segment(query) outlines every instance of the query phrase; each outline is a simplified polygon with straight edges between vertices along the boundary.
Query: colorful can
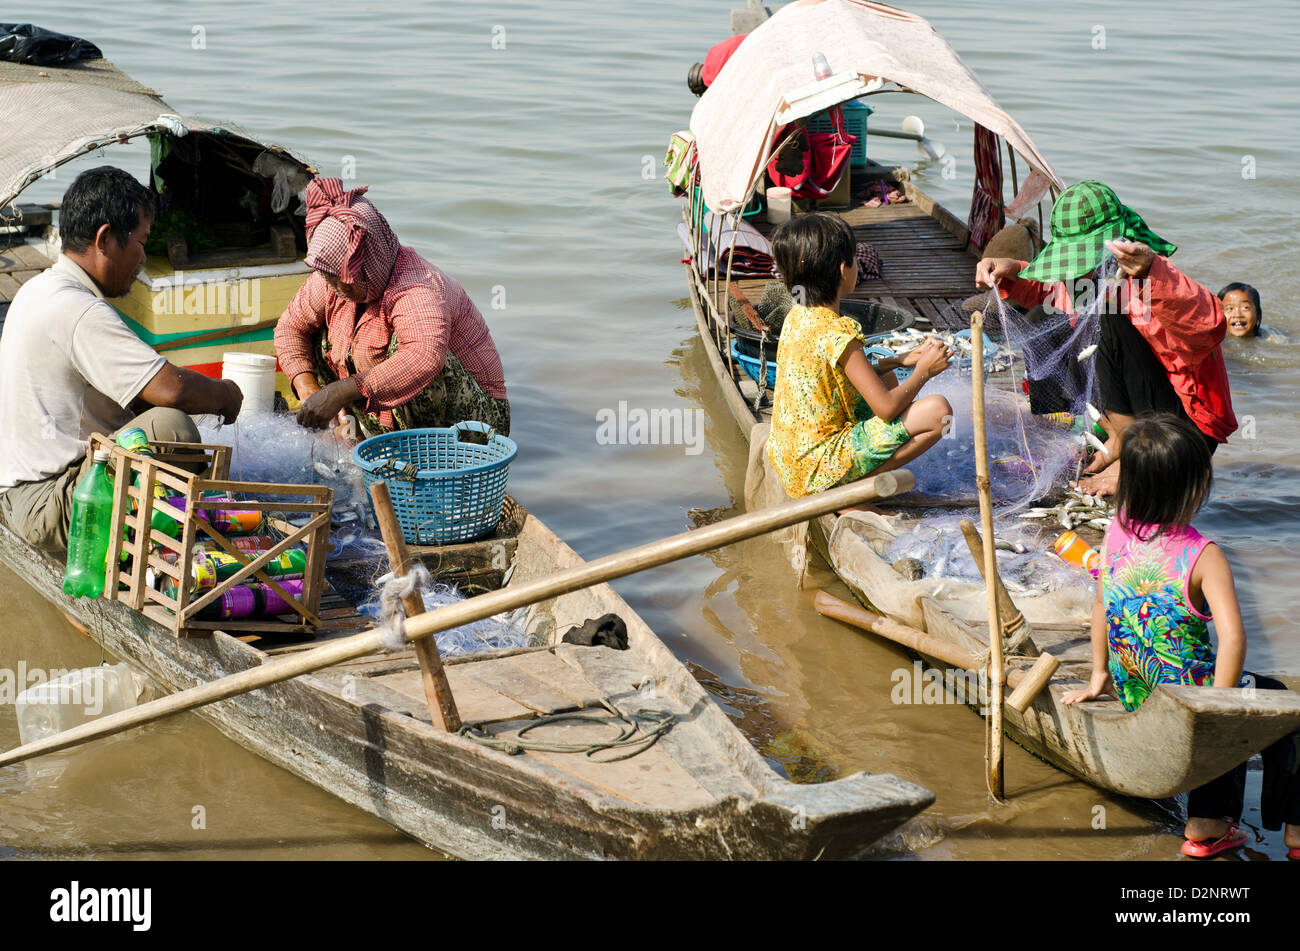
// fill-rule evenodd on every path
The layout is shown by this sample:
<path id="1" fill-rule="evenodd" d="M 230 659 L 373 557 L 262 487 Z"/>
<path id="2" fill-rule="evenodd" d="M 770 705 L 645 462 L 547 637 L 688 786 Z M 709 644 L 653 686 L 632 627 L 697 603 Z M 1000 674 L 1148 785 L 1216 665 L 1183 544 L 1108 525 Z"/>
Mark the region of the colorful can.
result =
<path id="1" fill-rule="evenodd" d="M 208 506 L 213 503 L 227 503 L 233 505 L 238 505 L 237 500 L 227 497 L 220 498 L 204 498 L 202 504 L 194 508 L 219 531 L 225 534 L 243 535 L 256 532 L 262 527 L 263 515 L 261 511 L 243 511 L 236 509 L 220 509 Z M 188 512 L 192 510 L 187 505 L 187 500 L 182 497 L 174 497 L 168 501 L 175 507 Z"/>
<path id="2" fill-rule="evenodd" d="M 221 597 L 205 607 L 198 613 L 198 619 L 210 621 L 238 620 L 256 617 L 267 617 L 293 612 L 288 604 L 267 585 L 260 584 L 238 585 L 224 593 Z M 287 593 L 296 598 L 302 598 L 302 581 L 287 580 L 279 584 Z"/>
<path id="3" fill-rule="evenodd" d="M 194 582 L 190 593 L 192 598 L 207 590 L 214 588 L 218 582 L 216 567 L 205 557 L 195 557 L 191 564 L 191 576 Z M 178 597 L 178 586 L 176 580 L 166 575 L 162 582 L 160 590 L 169 597 L 174 598 Z"/>
<path id="4" fill-rule="evenodd" d="M 1075 531 L 1066 531 L 1059 536 L 1053 545 L 1053 551 L 1062 559 L 1092 572 L 1099 570 L 1101 565 L 1101 555 L 1095 548 L 1091 548 Z"/>
<path id="5" fill-rule="evenodd" d="M 261 570 L 271 577 L 301 577 L 306 568 L 306 552 L 292 547 L 269 561 Z M 213 566 L 218 582 L 235 575 L 245 565 L 232 555 L 222 551 L 209 551 L 203 557 Z M 256 553 L 248 552 L 250 561 Z"/>

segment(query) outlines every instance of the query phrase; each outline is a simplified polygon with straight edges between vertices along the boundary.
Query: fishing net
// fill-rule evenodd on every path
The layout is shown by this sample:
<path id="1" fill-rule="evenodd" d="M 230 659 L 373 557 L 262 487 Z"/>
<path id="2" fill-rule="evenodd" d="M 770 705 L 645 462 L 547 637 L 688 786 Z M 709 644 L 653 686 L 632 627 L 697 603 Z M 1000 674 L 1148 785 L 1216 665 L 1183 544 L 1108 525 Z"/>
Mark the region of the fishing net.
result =
<path id="1" fill-rule="evenodd" d="M 358 605 L 358 612 L 380 621 L 385 619 L 384 591 L 391 578 L 387 550 L 373 523 L 361 470 L 353 461 L 351 447 L 335 438 L 334 432 L 310 430 L 299 425 L 292 414 L 265 414 L 246 417 L 227 427 L 216 417 L 199 417 L 196 421 L 203 442 L 232 446 L 231 476 L 238 481 L 325 485 L 335 490 L 328 564 L 340 569 L 330 577 L 334 588 Z M 453 656 L 495 649 L 530 646 L 523 611 L 465 625 L 435 635 L 441 656 Z M 430 580 L 426 571 L 418 588 L 428 610 L 462 601 L 466 597 L 455 586 Z"/>
<path id="2" fill-rule="evenodd" d="M 1090 582 L 1086 573 L 1052 553 L 1051 544 L 1064 526 L 1042 509 L 1024 510 L 1063 498 L 1078 475 L 1087 449 L 1103 446 L 1093 428 L 1100 417 L 1096 360 L 1102 315 L 1115 307 L 1115 260 L 1108 256 L 1097 276 L 1076 298 L 1073 314 L 1042 305 L 1023 313 L 993 292 L 966 301 L 946 325 L 968 322 L 975 308 L 983 311 L 986 330 L 1001 337 L 999 351 L 1012 355 L 999 372 L 985 375 L 985 413 L 999 570 L 1012 593 L 1056 591 Z M 972 391 L 968 359 L 929 382 L 920 394 L 942 394 L 953 406 L 953 426 L 943 440 L 907 467 L 916 475 L 916 493 L 923 499 L 948 508 L 906 528 L 887 549 L 888 560 L 915 559 L 915 568 L 926 576 L 980 583 L 980 574 L 957 525 L 962 516 L 977 520 Z M 1045 513 L 1049 521 L 1024 520 Z"/>
<path id="3" fill-rule="evenodd" d="M 1101 316 L 1114 302 L 1115 261 L 1108 256 L 1097 277 L 1077 299 L 1073 315 L 1044 305 L 1023 313 L 992 290 L 945 313 L 945 324 L 967 323 L 975 308 L 983 311 L 986 331 L 1002 338 L 992 359 L 997 372 L 990 373 L 990 358 L 986 351 L 985 408 L 992 488 L 998 514 L 1004 516 L 1064 492 L 1069 482 L 1077 477 L 1086 448 L 1102 446 L 1092 427 L 1100 419 L 1096 362 Z M 976 503 L 971 363 L 968 357 L 927 383 L 920 393 L 946 396 L 953 408 L 953 424 L 940 443 L 908 466 L 917 478 L 916 492 L 925 499 L 944 504 Z"/>

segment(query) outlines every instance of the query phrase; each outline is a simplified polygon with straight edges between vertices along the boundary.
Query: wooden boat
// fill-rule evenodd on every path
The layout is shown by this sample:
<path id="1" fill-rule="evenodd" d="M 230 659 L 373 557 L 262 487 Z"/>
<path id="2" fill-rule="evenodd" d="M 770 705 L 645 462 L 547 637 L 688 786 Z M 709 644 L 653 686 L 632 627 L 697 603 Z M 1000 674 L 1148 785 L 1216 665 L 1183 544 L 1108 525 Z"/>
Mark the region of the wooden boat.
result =
<path id="1" fill-rule="evenodd" d="M 1086 612 L 1073 623 L 1033 624 L 1037 646 L 1063 662 L 1048 686 L 1022 714 L 1006 709 L 1005 732 L 1028 750 L 1087 782 L 1118 793 L 1159 799 L 1184 792 L 1220 775 L 1300 725 L 1300 697 L 1292 693 L 1161 686 L 1136 712 L 1125 712 L 1117 700 L 1064 707 L 1060 695 L 1087 680 L 1091 667 Z M 919 328 L 952 329 L 965 317 L 961 300 L 973 292 L 973 273 L 982 249 L 971 240 L 971 229 L 910 181 L 906 169 L 881 167 L 869 161 L 852 171 L 851 193 L 857 195 L 873 181 L 890 180 L 906 193 L 909 203 L 833 210 L 851 224 L 859 240 L 874 243 L 883 262 L 884 278 L 860 284 L 850 300 L 879 302 L 906 312 Z M 883 557 L 888 532 L 870 521 L 827 516 L 810 524 L 809 541 L 865 606 L 981 656 L 987 651 L 987 623 L 967 622 L 934 596 L 918 596 Z M 744 373 L 730 350 L 737 329 L 728 319 L 728 296 L 755 300 L 768 279 L 732 280 L 730 273 L 712 273 L 699 199 L 692 190 L 683 210 L 692 252 L 684 270 L 705 353 L 731 415 L 748 440 L 762 439 L 771 414 L 771 392 Z M 759 186 L 754 175 L 742 188 L 710 187 L 709 169 L 726 178 L 729 167 L 763 170 L 779 116 L 789 122 L 809 95 L 798 87 L 784 94 L 756 124 L 770 128 L 764 151 L 727 164 L 708 161 L 709 127 L 718 125 L 726 107 L 715 99 L 700 115 L 710 97 L 722 93 L 726 69 L 702 99 L 691 122 L 700 152 L 700 196 L 713 207 L 742 209 Z M 881 37 L 897 34 L 896 16 L 904 17 L 904 28 L 931 29 L 923 20 L 876 4 L 830 0 L 806 11 L 783 9 L 782 43 L 797 35 L 805 46 L 789 52 L 789 58 L 806 64 L 823 43 L 811 26 L 813 15 L 851 13 Z M 831 62 L 848 73 L 814 104 L 821 110 L 861 94 L 870 76 L 889 81 L 890 56 L 863 52 L 861 61 Z M 1050 192 L 1060 184 L 1019 127 L 1003 113 L 1002 135 L 1010 155 L 1019 152 Z M 924 69 L 913 72 L 908 91 L 926 93 Z M 746 38 L 736 55 L 778 22 L 774 20 Z M 743 74 L 730 77 L 732 94 L 751 84 Z M 954 55 L 942 64 L 975 78 Z M 941 39 L 927 48 L 935 56 L 951 52 Z M 1033 658 L 1012 657 L 1010 667 L 1029 667 Z M 772 228 L 760 218 L 749 219 L 766 235 Z M 928 41 L 918 34 L 911 62 Z M 1012 204 L 1024 208 L 1027 195 L 1023 188 Z M 1033 605 L 1020 600 L 1020 606 L 1033 621 Z M 756 59 L 772 62 L 770 45 Z M 761 452 L 751 445 L 751 468 Z M 933 92 L 932 98 L 951 104 L 952 99 Z"/>
<path id="2" fill-rule="evenodd" d="M 166 239 L 166 250 L 152 251 L 127 295 L 112 301 L 129 328 L 175 364 L 219 377 L 225 352 L 274 355 L 274 323 L 310 272 L 304 262 L 305 234 L 295 195 L 316 170 L 281 148 L 256 141 L 237 130 L 178 115 L 159 95 L 100 58 L 51 67 L 0 62 L 0 124 L 7 132 L 0 150 L 0 305 L 0 325 L 17 288 L 55 261 L 58 253 L 57 205 L 15 204 L 30 184 L 72 159 L 148 136 L 153 140 L 151 175 L 166 184 L 166 205 L 153 225 L 154 236 Z M 262 198 L 255 212 L 240 202 L 248 193 Z M 289 399 L 293 395 L 281 372 L 276 388 Z"/>
<path id="3" fill-rule="evenodd" d="M 672 714 L 673 727 L 636 756 L 623 760 L 532 750 L 514 756 L 432 727 L 413 651 L 356 661 L 204 708 L 203 715 L 238 743 L 438 849 L 466 858 L 806 858 L 851 856 L 931 803 L 931 792 L 893 777 L 859 774 L 821 785 L 795 785 L 777 776 L 660 640 L 613 590 L 604 585 L 534 606 L 528 618 L 532 649 L 451 659 L 446 668 L 463 720 L 504 741 L 548 716 L 609 705 L 632 716 L 642 709 Z M 278 148 L 260 144 L 235 131 L 176 116 L 160 97 L 102 59 L 46 69 L 0 63 L 0 123 L 10 132 L 0 153 L 0 207 L 10 206 L 31 182 L 84 152 L 149 135 L 163 145 L 155 153 L 209 157 L 196 167 L 219 171 L 193 195 L 197 213 L 216 205 L 237 210 L 240 187 L 272 196 L 271 211 L 220 223 L 225 248 L 200 250 L 169 239 L 166 256 L 151 256 L 128 297 L 114 301 L 128 326 L 176 363 L 212 373 L 226 350 L 272 353 L 272 324 L 306 275 L 302 219 L 274 203 L 274 192 L 297 190 L 300 176 L 315 170 Z M 120 602 L 66 598 L 61 592 L 62 562 L 32 548 L 0 525 L 0 558 L 109 651 L 147 672 L 171 692 L 261 664 L 298 646 L 262 639 L 255 645 L 221 630 L 204 639 L 178 639 L 160 623 Z M 494 538 L 420 553 L 431 572 L 471 593 L 532 579 L 581 562 L 579 556 L 513 501 Z M 10 246 L 0 259 L 0 317 L 19 285 L 53 262 L 58 244 L 54 208 L 28 205 L 4 218 Z M 627 624 L 630 649 L 581 648 L 559 642 L 566 629 L 613 612 Z M 321 606 L 326 625 L 311 643 L 364 629 L 369 622 L 338 594 Z M 576 742 L 607 738 L 611 725 L 570 720 L 533 729 L 528 736 Z M 360 592 L 344 565 L 329 568 L 336 590 Z"/>
<path id="4" fill-rule="evenodd" d="M 823 784 L 797 785 L 777 775 L 642 619 L 606 584 L 538 604 L 529 609 L 526 625 L 535 647 L 448 658 L 445 668 L 463 720 L 506 742 L 543 717 L 577 711 L 604 718 L 603 702 L 631 717 L 650 711 L 674 716 L 670 730 L 629 759 L 599 763 L 620 750 L 596 756 L 530 750 L 514 755 L 433 727 L 413 650 L 360 659 L 202 708 L 201 714 L 237 743 L 437 849 L 464 858 L 814 859 L 852 856 L 934 801 L 930 791 L 891 776 L 860 773 Z M 321 601 L 324 628 L 307 644 L 249 643 L 218 630 L 210 638 L 183 639 L 121 602 L 70 598 L 61 594 L 62 561 L 29 546 L 0 524 L 0 559 L 89 632 L 109 652 L 147 672 L 169 692 L 185 689 L 363 629 L 372 624 L 338 593 Z M 482 541 L 413 551 L 437 577 L 473 592 L 520 584 L 581 563 L 580 556 L 510 499 L 496 534 Z M 568 628 L 611 612 L 628 626 L 628 650 L 560 643 Z M 612 724 L 569 720 L 532 730 L 529 738 L 582 743 L 610 738 Z M 359 580 L 347 564 L 326 569 L 336 591 L 358 591 Z"/>

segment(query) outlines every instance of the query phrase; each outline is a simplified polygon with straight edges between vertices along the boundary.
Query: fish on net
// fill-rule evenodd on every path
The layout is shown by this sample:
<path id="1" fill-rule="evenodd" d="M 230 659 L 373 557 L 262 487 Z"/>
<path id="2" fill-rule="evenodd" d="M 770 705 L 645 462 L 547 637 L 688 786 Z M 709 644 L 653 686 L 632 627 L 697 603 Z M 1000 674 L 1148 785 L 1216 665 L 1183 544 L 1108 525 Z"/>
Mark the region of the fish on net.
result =
<path id="1" fill-rule="evenodd" d="M 1004 543 L 998 561 L 1009 587 L 1018 591 L 1053 590 L 1088 581 L 1081 571 L 1052 554 L 1050 544 L 1057 523 L 1028 525 L 1015 516 L 1031 505 L 1040 506 L 1068 494 L 1068 484 L 1077 477 L 1094 423 L 1100 419 L 1096 361 L 1102 315 L 1115 308 L 1115 260 L 1108 257 L 1092 286 L 1099 291 L 1078 295 L 1073 314 L 1042 305 L 1025 312 L 1000 298 L 995 289 L 971 298 L 942 315 L 941 326 L 967 324 L 974 311 L 983 310 L 985 329 L 1013 359 L 1001 361 L 1005 369 L 985 376 L 985 422 L 994 506 L 995 537 Z M 951 428 L 933 448 L 907 465 L 916 477 L 915 502 L 930 508 L 923 520 L 909 524 L 890 547 L 886 557 L 917 559 L 928 576 L 978 580 L 978 570 L 956 525 L 961 516 L 973 517 L 978 500 L 975 477 L 972 382 L 968 365 L 957 364 L 927 383 L 920 393 L 944 395 L 953 407 Z"/>

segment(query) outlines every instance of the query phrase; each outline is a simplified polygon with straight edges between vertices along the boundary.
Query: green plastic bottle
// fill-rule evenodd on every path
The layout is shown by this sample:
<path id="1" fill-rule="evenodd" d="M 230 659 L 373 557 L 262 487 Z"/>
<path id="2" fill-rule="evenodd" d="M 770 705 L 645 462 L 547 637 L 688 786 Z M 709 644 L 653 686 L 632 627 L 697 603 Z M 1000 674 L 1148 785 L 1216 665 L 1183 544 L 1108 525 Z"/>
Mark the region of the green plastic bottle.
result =
<path id="1" fill-rule="evenodd" d="M 113 482 L 107 471 L 108 450 L 95 450 L 92 468 L 76 487 L 72 512 L 63 593 L 76 597 L 100 597 L 104 590 L 107 554 L 111 529 L 113 498 Z"/>

